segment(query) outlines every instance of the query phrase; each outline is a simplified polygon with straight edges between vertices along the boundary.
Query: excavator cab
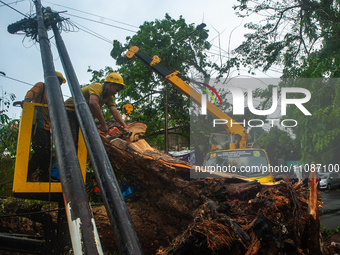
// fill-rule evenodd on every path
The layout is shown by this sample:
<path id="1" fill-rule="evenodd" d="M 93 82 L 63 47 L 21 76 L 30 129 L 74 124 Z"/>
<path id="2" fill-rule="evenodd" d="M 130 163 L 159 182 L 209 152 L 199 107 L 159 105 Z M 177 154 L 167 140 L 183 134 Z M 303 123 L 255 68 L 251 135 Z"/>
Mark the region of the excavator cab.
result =
<path id="1" fill-rule="evenodd" d="M 24 102 L 20 122 L 18 138 L 13 184 L 13 196 L 23 198 L 45 200 L 49 199 L 54 200 L 54 198 L 59 199 L 62 188 L 60 182 L 27 182 L 29 157 L 31 148 L 31 138 L 33 121 L 35 114 L 35 110 L 37 107 L 48 107 L 47 105 L 35 103 Z M 87 156 L 87 152 L 84 140 L 81 131 L 79 131 L 77 154 L 83 177 L 85 182 Z"/>

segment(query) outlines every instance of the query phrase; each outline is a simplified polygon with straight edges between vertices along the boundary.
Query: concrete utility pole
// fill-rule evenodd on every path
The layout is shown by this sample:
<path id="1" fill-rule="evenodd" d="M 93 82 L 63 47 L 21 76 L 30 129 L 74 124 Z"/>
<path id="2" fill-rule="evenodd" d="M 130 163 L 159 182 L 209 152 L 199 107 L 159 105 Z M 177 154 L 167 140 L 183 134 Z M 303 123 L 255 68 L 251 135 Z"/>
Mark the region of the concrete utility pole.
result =
<path id="1" fill-rule="evenodd" d="M 74 254 L 87 254 L 94 255 L 103 253 L 86 192 L 68 119 L 59 83 L 55 71 L 47 32 L 52 26 L 56 40 L 56 43 L 69 84 L 74 101 L 77 116 L 87 147 L 104 202 L 113 230 L 120 253 L 125 254 L 138 255 L 143 253 L 129 213 L 113 170 L 87 104 L 80 89 L 79 83 L 56 24 L 65 21 L 58 13 L 52 11 L 50 7 L 42 8 L 40 0 L 35 0 L 37 14 L 35 19 L 31 18 L 21 20 L 8 26 L 8 32 L 13 34 L 23 29 L 26 35 L 39 42 L 44 72 L 45 85 L 53 137 L 55 142 L 56 152 L 63 191 L 64 199 Z"/>
<path id="2" fill-rule="evenodd" d="M 166 83 L 165 85 L 165 118 L 164 129 L 165 133 L 164 138 L 164 149 L 167 154 L 169 149 L 168 146 L 168 87 Z"/>
<path id="3" fill-rule="evenodd" d="M 64 103 L 58 79 L 56 75 L 50 45 L 46 28 L 44 22 L 44 17 L 40 0 L 35 0 L 38 28 L 38 34 L 45 81 L 46 92 L 53 137 L 55 142 L 56 152 L 64 197 L 65 206 L 71 238 L 73 250 L 75 254 L 103 254 L 99 238 L 83 180 L 75 146 L 73 142 L 70 126 L 68 120 Z"/>
<path id="4" fill-rule="evenodd" d="M 98 185 L 100 189 L 103 200 L 113 231 L 117 245 L 121 254 L 126 254 L 137 255 L 142 254 L 141 248 L 131 217 L 129 213 L 118 183 L 97 129 L 93 120 L 91 112 L 80 89 L 80 85 L 63 41 L 56 25 L 52 25 L 55 37 L 57 48 L 63 65 L 73 98 L 77 116 L 87 147 Z"/>

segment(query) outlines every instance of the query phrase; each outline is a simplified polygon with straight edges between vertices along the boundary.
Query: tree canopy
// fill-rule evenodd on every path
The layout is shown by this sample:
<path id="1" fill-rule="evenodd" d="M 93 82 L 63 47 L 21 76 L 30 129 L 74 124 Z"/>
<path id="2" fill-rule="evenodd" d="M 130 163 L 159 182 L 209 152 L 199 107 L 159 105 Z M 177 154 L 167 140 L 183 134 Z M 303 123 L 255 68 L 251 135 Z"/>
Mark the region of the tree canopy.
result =
<path id="1" fill-rule="evenodd" d="M 1 106 L 0 115 L 0 159 L 2 159 L 7 157 L 11 157 L 15 155 L 17 142 L 18 130 L 19 121 L 17 120 L 11 120 L 7 114 L 8 109 L 12 101 L 14 101 L 16 97 L 13 93 L 8 94 L 6 91 L 0 99 Z"/>
<path id="2" fill-rule="evenodd" d="M 209 78 L 212 71 L 217 70 L 214 64 L 205 53 L 211 46 L 207 40 L 208 36 L 208 30 L 199 28 L 193 24 L 187 24 L 184 18 L 180 17 L 176 20 L 166 14 L 164 19 L 144 22 L 140 27 L 139 31 L 133 37 L 127 37 L 125 43 L 114 40 L 111 55 L 116 61 L 117 70 L 124 78 L 124 83 L 128 86 L 119 94 L 120 105 L 127 103 L 133 103 L 134 109 L 132 116 L 133 120 L 147 123 L 148 127 L 146 137 L 150 138 L 154 137 L 158 141 L 158 145 L 163 144 L 158 140 L 164 131 L 165 124 L 166 90 L 168 95 L 167 103 L 169 120 L 168 127 L 177 127 L 178 133 L 181 137 L 189 143 L 190 137 L 190 118 L 189 114 L 190 100 L 173 87 L 165 82 L 163 78 L 159 76 L 147 67 L 145 64 L 138 60 L 132 62 L 125 59 L 125 54 L 129 45 L 135 45 L 151 57 L 155 55 L 161 58 L 161 64 L 171 71 L 179 71 L 179 76 L 188 83 L 191 78 L 200 79 Z M 113 69 L 108 68 L 105 70 L 95 71 L 91 70 L 94 76 L 99 77 L 105 77 L 103 76 Z"/>
<path id="3" fill-rule="evenodd" d="M 245 34 L 246 40 L 235 51 L 237 61 L 251 70 L 261 68 L 265 71 L 273 67 L 280 67 L 283 71 L 282 78 L 293 78 L 289 80 L 283 80 L 279 85 L 279 90 L 286 86 L 293 86 L 305 88 L 311 92 L 312 98 L 305 106 L 312 114 L 312 116 L 305 116 L 295 107 L 288 107 L 286 118 L 298 120 L 298 126 L 293 129 L 297 140 L 301 141 L 302 147 L 302 161 L 307 162 L 316 161 L 320 163 L 340 163 L 337 155 L 339 151 L 339 107 L 339 63 L 340 57 L 339 52 L 340 40 L 340 9 L 338 1 L 324 0 L 320 1 L 302 0 L 290 0 L 281 2 L 254 0 L 256 1 L 238 0 L 239 4 L 234 7 L 240 17 L 256 14 L 260 15 L 261 19 L 258 23 L 250 23 L 245 26 L 255 32 Z M 267 96 L 270 90 L 261 91 L 263 97 Z M 265 102 L 262 107 L 269 107 L 269 102 Z M 291 96 L 299 98 L 300 94 Z"/>
<path id="4" fill-rule="evenodd" d="M 255 31 L 245 35 L 246 39 L 235 51 L 242 64 L 250 68 L 261 68 L 265 71 L 274 66 L 280 66 L 283 70 L 284 77 L 295 77 L 301 75 L 303 67 L 309 66 L 317 54 L 324 60 L 331 56 L 334 60 L 338 59 L 336 50 L 339 45 L 339 22 L 340 22 L 338 1 L 333 0 L 315 1 L 307 0 L 267 1 L 257 0 L 253 1 L 243 0 L 238 0 L 239 4 L 234 7 L 239 17 L 243 17 L 257 14 L 259 21 L 255 23 L 253 22 L 244 25 L 249 29 Z M 319 62 L 320 66 L 325 65 Z"/>
<path id="5" fill-rule="evenodd" d="M 261 148 L 269 148 L 274 151 L 275 159 L 295 160 L 299 160 L 301 157 L 300 150 L 300 144 L 298 140 L 292 138 L 286 131 L 282 130 L 276 126 L 272 127 L 267 134 L 267 132 L 262 132 L 257 139 L 257 143 L 258 142 Z M 255 131 L 256 128 L 253 128 L 253 131 Z M 253 132 L 251 130 L 250 134 Z"/>

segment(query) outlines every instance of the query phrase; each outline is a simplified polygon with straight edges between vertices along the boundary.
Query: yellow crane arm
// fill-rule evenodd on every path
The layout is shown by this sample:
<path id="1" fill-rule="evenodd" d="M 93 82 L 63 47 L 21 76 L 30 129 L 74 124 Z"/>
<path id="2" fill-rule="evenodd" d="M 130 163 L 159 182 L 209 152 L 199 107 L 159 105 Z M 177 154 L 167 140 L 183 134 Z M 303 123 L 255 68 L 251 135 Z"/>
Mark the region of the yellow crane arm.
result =
<path id="1" fill-rule="evenodd" d="M 143 52 L 136 46 L 130 46 L 128 51 L 125 56 L 130 59 L 135 55 L 144 62 L 152 69 L 165 78 L 165 80 L 174 86 L 178 90 L 183 94 L 193 100 L 200 106 L 202 102 L 202 96 L 188 84 L 176 75 L 180 72 L 179 71 L 171 72 L 159 63 L 160 62 L 160 58 L 156 56 L 152 58 L 147 55 Z M 229 116 L 221 110 L 216 106 L 208 101 L 207 104 L 207 111 L 213 116 L 218 119 L 229 120 L 226 124 L 225 128 L 230 135 L 238 135 L 237 141 L 239 141 L 239 148 L 242 149 L 247 148 L 247 133 L 245 128 L 241 125 L 237 123 Z M 233 143 L 230 145 L 230 149 L 236 149 L 236 145 L 237 144 Z"/>

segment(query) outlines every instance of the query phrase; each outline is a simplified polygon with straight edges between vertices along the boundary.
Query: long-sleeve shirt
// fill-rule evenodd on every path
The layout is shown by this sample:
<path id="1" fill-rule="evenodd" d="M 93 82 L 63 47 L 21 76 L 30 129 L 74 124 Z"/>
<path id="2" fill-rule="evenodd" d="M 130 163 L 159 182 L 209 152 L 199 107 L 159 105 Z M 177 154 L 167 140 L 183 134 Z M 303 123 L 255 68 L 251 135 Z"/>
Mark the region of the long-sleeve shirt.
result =
<path id="1" fill-rule="evenodd" d="M 44 88 L 44 84 L 41 82 L 37 82 L 34 87 L 28 91 L 25 97 L 25 101 L 44 104 L 47 104 L 46 90 Z M 46 107 L 36 107 L 37 112 L 36 123 L 40 129 L 41 128 L 48 130 L 51 128 L 49 115 L 48 108 Z"/>

